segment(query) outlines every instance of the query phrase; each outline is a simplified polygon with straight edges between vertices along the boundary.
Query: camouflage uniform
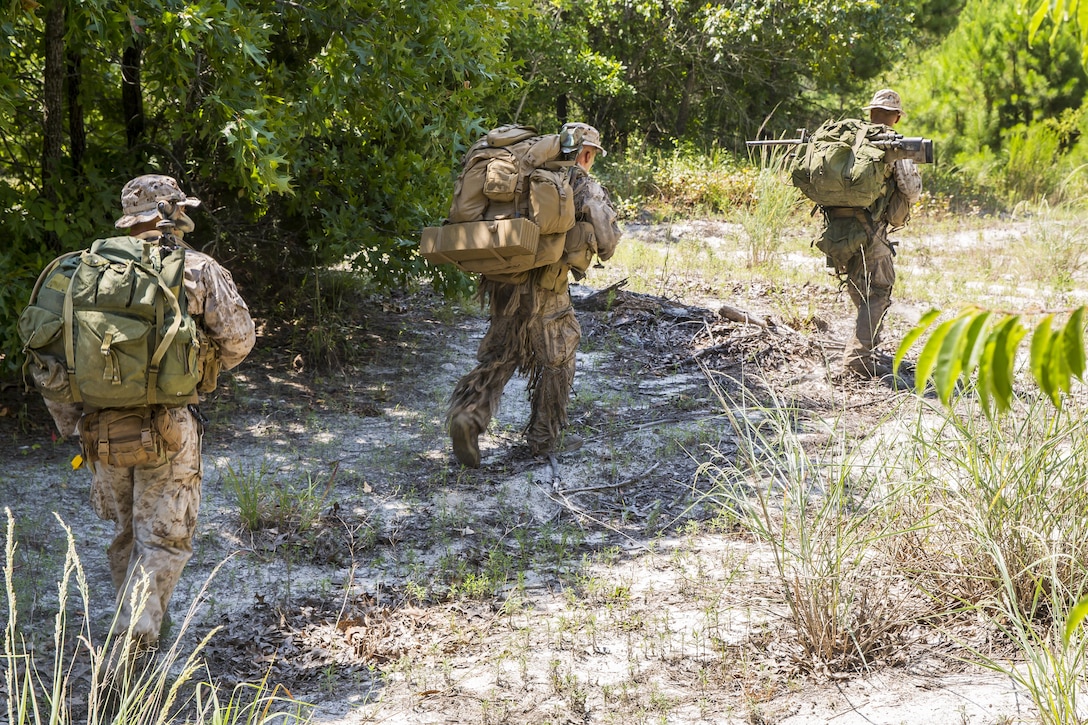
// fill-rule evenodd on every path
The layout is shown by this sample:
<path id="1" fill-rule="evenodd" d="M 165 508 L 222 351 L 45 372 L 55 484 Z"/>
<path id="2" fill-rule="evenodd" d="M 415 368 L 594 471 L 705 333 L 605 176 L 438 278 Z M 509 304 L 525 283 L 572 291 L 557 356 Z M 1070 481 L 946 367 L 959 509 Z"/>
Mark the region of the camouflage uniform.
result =
<path id="1" fill-rule="evenodd" d="M 891 304 L 891 294 L 895 279 L 893 249 L 888 240 L 886 223 L 882 221 L 874 224 L 874 233 L 864 247 L 849 259 L 845 267 L 845 287 L 857 311 L 854 334 L 845 351 L 844 363 L 847 368 L 862 374 L 870 374 L 875 370 L 874 351 L 879 343 L 884 316 Z"/>
<path id="2" fill-rule="evenodd" d="M 477 367 L 460 379 L 451 395 L 447 419 L 455 454 L 464 465 L 479 467 L 478 436 L 488 427 L 507 383 L 516 371 L 529 377 L 531 414 L 525 437 L 534 456 L 552 452 L 567 421 L 567 405 L 575 374 L 575 358 L 581 332 L 570 298 L 567 279 L 572 267 L 566 259 L 530 272 L 527 280 L 515 283 L 483 276 L 479 285 L 480 299 L 490 304 L 490 326 L 477 351 Z M 577 224 L 598 258 L 604 262 L 613 256 L 621 232 L 607 191 L 577 164 L 570 170 Z M 591 146 L 603 154 L 597 130 L 583 124 L 567 124 L 579 132 L 580 146 Z"/>
<path id="3" fill-rule="evenodd" d="M 846 289 L 857 311 L 853 339 L 847 344 L 844 355 L 845 368 L 862 375 L 871 376 L 877 373 L 874 351 L 879 343 L 884 317 L 891 304 L 891 295 L 896 277 L 894 266 L 894 248 L 887 234 L 899 228 L 906 220 L 893 227 L 886 215 L 893 195 L 901 194 L 908 209 L 921 195 L 921 177 L 913 161 L 902 159 L 894 163 L 887 191 L 872 210 L 873 223 L 866 230 L 868 242 L 838 270 L 844 275 Z M 865 109 L 879 108 L 902 113 L 900 98 L 894 91 L 884 89 L 876 93 L 870 105 Z"/>
<path id="4" fill-rule="evenodd" d="M 112 579 L 118 594 L 118 629 L 128 629 L 133 613 L 131 598 L 135 589 L 146 585 L 149 599 L 131 629 L 146 645 L 156 643 L 174 588 L 191 554 L 200 500 L 202 475 L 201 452 L 202 425 L 191 406 L 160 409 L 159 414 L 170 416 L 181 438 L 180 449 L 155 462 L 129 467 L 114 466 L 101 459 L 89 464 L 92 472 L 91 499 L 93 509 L 102 519 L 115 521 L 114 537 L 107 550 Z M 184 284 L 189 312 L 217 345 L 222 368 L 229 369 L 241 363 L 255 343 L 254 322 L 228 271 L 207 254 L 186 250 Z M 124 229 L 159 217 L 145 202 L 165 197 L 181 208 L 200 202 L 184 196 L 170 177 L 144 176 L 129 182 L 121 196 L 125 214 L 116 224 Z M 76 433 L 83 411 L 79 404 L 63 404 L 45 400 L 61 434 Z M 192 222 L 181 212 L 177 229 L 181 234 L 192 229 Z M 159 231 L 148 231 L 134 235 L 148 240 L 160 236 Z"/>

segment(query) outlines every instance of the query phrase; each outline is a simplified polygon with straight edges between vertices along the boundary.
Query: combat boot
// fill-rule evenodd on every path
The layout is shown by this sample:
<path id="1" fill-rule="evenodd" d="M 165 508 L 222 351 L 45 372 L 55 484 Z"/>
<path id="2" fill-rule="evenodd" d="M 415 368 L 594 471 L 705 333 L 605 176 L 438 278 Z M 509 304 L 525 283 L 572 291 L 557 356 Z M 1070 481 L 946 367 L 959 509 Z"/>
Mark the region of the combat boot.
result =
<path id="1" fill-rule="evenodd" d="M 449 431 L 455 456 L 465 467 L 480 468 L 480 454 L 478 442 L 479 433 L 471 416 L 466 413 L 458 413 L 451 419 Z"/>
<path id="2" fill-rule="evenodd" d="M 843 363 L 846 370 L 861 378 L 872 378 L 877 376 L 876 364 L 872 357 L 868 355 L 863 356 L 861 355 L 853 354 L 846 356 Z"/>
<path id="3" fill-rule="evenodd" d="M 540 457 L 554 454 L 556 455 L 578 451 L 583 447 L 584 441 L 582 437 L 573 433 L 565 433 L 556 441 L 541 443 L 530 443 L 530 453 L 535 457 Z"/>

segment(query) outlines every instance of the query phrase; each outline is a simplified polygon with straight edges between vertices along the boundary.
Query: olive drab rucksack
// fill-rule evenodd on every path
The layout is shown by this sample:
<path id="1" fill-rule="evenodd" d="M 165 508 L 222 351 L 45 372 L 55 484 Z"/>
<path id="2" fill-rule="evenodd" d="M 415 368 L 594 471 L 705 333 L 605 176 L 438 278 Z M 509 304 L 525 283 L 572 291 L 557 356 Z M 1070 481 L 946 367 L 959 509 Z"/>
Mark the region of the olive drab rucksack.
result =
<path id="1" fill-rule="evenodd" d="M 29 303 L 19 317 L 18 330 L 26 357 L 24 373 L 45 396 L 57 402 L 79 402 L 90 408 L 120 408 L 150 405 L 180 406 L 196 401 L 208 344 L 187 309 L 184 287 L 185 247 L 166 246 L 134 237 L 123 236 L 96 240 L 89 249 L 61 256 L 48 265 L 38 278 Z"/>
<path id="2" fill-rule="evenodd" d="M 885 151 L 873 144 L 874 137 L 890 132 L 889 127 L 853 119 L 825 122 L 796 153 L 789 165 L 790 181 L 810 200 L 821 207 L 840 207 L 867 208 L 883 196 L 891 166 L 885 159 Z"/>

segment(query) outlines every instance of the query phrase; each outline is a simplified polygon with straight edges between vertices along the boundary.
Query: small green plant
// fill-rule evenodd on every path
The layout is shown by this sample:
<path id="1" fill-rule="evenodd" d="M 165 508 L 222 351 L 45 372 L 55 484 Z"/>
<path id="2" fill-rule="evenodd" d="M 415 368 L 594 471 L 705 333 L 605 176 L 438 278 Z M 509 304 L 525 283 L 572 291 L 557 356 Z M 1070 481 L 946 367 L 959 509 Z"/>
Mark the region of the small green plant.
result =
<path id="1" fill-rule="evenodd" d="M 265 481 L 269 474 L 266 465 L 263 461 L 259 470 L 248 472 L 241 468 L 235 468 L 232 464 L 228 464 L 223 479 L 227 488 L 235 497 L 238 506 L 240 518 L 245 529 L 252 532 L 264 528 L 266 502 L 269 497 L 269 484 Z"/>
<path id="2" fill-rule="evenodd" d="M 894 358 L 894 365 L 897 370 L 910 347 L 924 335 L 929 334 L 918 358 L 915 373 L 915 390 L 921 395 L 931 380 L 942 403 L 949 406 L 958 381 L 970 384 L 987 416 L 1010 410 L 1015 399 L 1014 391 L 1017 369 L 1017 354 L 1021 341 L 1029 335 L 1018 314 L 1004 314 L 969 306 L 953 318 L 939 323 L 940 310 L 930 310 L 903 339 Z M 1072 311 L 1064 325 L 1052 329 L 1053 314 L 1046 314 L 1030 334 L 1030 370 L 1033 380 L 1057 408 L 1061 406 L 1064 393 L 1069 393 L 1074 379 L 1083 379 L 1086 369 L 1086 356 L 1084 344 L 1084 306 Z"/>
<path id="3" fill-rule="evenodd" d="M 239 508 L 239 515 L 245 529 L 251 532 L 274 528 L 284 532 L 302 533 L 312 529 L 320 519 L 332 489 L 338 468 L 334 468 L 327 481 L 321 481 L 308 474 L 305 481 L 298 484 L 285 484 L 276 480 L 263 462 L 257 471 L 248 471 L 228 465 L 224 478 L 227 489 L 234 494 Z"/>

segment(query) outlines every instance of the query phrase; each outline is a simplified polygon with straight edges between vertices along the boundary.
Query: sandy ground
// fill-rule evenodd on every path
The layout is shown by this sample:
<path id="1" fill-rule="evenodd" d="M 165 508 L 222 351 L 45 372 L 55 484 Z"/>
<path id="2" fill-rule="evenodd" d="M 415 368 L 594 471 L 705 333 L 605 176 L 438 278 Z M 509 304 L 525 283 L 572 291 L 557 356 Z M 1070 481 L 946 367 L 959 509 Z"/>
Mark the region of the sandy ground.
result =
<path id="1" fill-rule="evenodd" d="M 528 417 L 524 379 L 513 379 L 494 424 L 482 438 L 482 469 L 463 470 L 453 458 L 442 427 L 445 400 L 458 377 L 470 368 L 487 320 L 473 307 L 454 306 L 429 294 L 367 300 L 358 336 L 368 353 L 341 374 L 314 374 L 302 358 L 262 337 L 255 352 L 202 407 L 211 421 L 206 435 L 204 498 L 194 557 L 176 591 L 172 608 L 178 636 L 190 648 L 215 626 L 221 628 L 205 649 L 208 677 L 224 686 L 265 677 L 314 707 L 313 718 L 322 723 L 881 723 L 1004 723 L 1033 721 L 1030 701 L 1009 679 L 963 661 L 955 634 L 908 623 L 894 652 L 865 671 L 836 672 L 798 662 L 785 600 L 767 548 L 723 520 L 708 493 L 715 485 L 711 463 L 735 454 L 734 430 L 725 409 L 741 407 L 744 391 L 805 409 L 809 417 L 802 434 L 817 444 L 830 434 L 894 436 L 894 410 L 911 394 L 884 383 L 829 379 L 827 366 L 845 337 L 852 308 L 833 286 L 799 290 L 797 308 L 818 308 L 804 325 L 775 313 L 764 287 L 752 284 L 704 289 L 697 295 L 639 295 L 618 289 L 606 306 L 593 294 L 604 284 L 592 278 L 573 290 L 584 332 L 570 417 L 585 446 L 552 460 L 531 458 L 520 436 Z M 54 512 L 70 525 L 91 585 L 92 631 L 100 635 L 108 624 L 112 594 L 103 556 L 112 525 L 95 519 L 87 503 L 87 476 L 69 466 L 77 444 L 53 438 L 39 401 L 10 384 L 3 390 L 0 502 L 15 514 L 19 546 L 15 569 L 20 616 L 46 653 L 63 542 Z M 239 516 L 239 492 L 247 488 L 278 496 L 262 530 L 247 530 Z M 894 335 L 917 318 L 918 310 L 899 305 L 888 325 Z M 763 324 L 745 324 L 720 315 L 722 304 L 747 312 Z M 712 240 L 729 229 L 691 230 Z"/>

